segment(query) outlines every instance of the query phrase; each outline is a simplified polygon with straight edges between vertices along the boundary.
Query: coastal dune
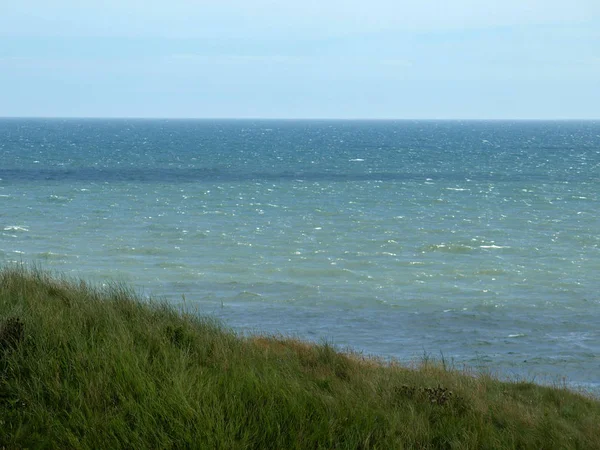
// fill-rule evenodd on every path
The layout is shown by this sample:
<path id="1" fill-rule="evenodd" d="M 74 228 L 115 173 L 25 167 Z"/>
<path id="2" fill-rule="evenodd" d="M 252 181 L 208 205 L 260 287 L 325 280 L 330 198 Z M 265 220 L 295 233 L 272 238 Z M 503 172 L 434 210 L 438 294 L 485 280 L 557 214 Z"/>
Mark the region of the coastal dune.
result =
<path id="1" fill-rule="evenodd" d="M 424 360 L 414 368 L 337 350 L 329 343 L 313 344 L 281 336 L 240 336 L 214 320 L 176 310 L 164 302 L 144 300 L 126 285 L 114 284 L 104 288 L 20 265 L 2 268 L 0 278 L 0 448 L 94 448 L 100 444 L 105 448 L 572 448 L 600 449 L 600 402 L 595 398 L 571 391 L 564 386 L 545 387 L 526 381 L 501 382 L 490 374 L 451 369 L 444 361 Z"/>

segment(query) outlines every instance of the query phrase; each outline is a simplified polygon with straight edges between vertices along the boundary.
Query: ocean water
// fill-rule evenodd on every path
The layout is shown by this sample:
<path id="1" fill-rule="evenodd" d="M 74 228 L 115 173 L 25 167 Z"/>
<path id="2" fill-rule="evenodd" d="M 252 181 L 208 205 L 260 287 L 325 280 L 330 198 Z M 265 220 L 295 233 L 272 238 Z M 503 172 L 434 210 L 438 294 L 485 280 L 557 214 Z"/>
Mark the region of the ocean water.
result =
<path id="1" fill-rule="evenodd" d="M 484 367 L 505 376 L 554 382 L 564 375 L 572 386 L 600 391 L 600 122 L 266 121 L 0 119 L 0 263 L 25 262 L 101 283 L 114 279 L 130 283 L 146 295 L 160 296 L 202 314 L 215 316 L 241 332 L 281 333 L 315 341 L 326 339 L 336 345 L 403 361 L 417 360 L 425 354 L 477 368 Z"/>

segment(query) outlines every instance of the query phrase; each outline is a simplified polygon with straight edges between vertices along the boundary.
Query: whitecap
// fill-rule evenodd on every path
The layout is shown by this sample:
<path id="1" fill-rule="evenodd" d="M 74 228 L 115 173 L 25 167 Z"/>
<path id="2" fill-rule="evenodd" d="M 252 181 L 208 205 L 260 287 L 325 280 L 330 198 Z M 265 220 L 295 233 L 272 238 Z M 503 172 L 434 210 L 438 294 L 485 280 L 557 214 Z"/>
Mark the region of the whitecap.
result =
<path id="1" fill-rule="evenodd" d="M 485 249 L 499 249 L 510 248 L 509 246 L 505 246 L 491 245 L 483 245 L 479 247 Z"/>
<path id="2" fill-rule="evenodd" d="M 443 243 L 441 244 L 429 245 L 422 248 L 422 253 L 433 251 L 439 251 L 451 253 L 466 253 L 472 251 L 474 248 L 468 245 L 460 244 L 448 244 Z"/>
<path id="3" fill-rule="evenodd" d="M 354 158 L 356 159 L 351 159 L 348 161 L 353 162 L 362 162 L 365 160 L 360 158 Z"/>
<path id="4" fill-rule="evenodd" d="M 29 229 L 24 227 L 18 226 L 8 226 L 3 228 L 4 231 L 19 231 L 28 232 L 29 230 Z"/>

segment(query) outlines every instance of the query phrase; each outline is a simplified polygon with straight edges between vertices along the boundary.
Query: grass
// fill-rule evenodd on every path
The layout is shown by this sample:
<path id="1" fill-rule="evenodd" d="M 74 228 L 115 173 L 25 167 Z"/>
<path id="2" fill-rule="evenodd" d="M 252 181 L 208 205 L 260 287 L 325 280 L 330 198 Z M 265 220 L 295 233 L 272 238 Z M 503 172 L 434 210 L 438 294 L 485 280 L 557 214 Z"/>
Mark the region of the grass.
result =
<path id="1" fill-rule="evenodd" d="M 142 302 L 127 286 L 115 285 L 102 289 L 85 283 L 52 276 L 40 270 L 13 267 L 0 269 L 0 448 L 155 448 L 292 449 L 296 448 L 465 449 L 600 449 L 600 401 L 559 387 L 545 387 L 526 382 L 502 382 L 489 375 L 471 376 L 428 361 L 413 369 L 335 351 L 329 344 L 313 345 L 293 339 L 260 336 L 242 337 L 209 319 L 179 313 L 167 304 Z"/>

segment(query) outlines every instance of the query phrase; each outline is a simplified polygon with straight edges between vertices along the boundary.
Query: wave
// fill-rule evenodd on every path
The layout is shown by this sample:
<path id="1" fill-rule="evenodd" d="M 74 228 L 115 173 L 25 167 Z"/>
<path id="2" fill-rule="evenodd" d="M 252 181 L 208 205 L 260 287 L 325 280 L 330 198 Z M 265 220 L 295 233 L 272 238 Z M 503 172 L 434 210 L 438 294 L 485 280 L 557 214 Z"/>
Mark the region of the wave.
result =
<path id="1" fill-rule="evenodd" d="M 2 229 L 5 231 L 14 231 L 29 232 L 29 229 L 25 227 L 14 225 L 16 226 L 7 226 Z"/>
<path id="2" fill-rule="evenodd" d="M 55 195 L 51 195 L 47 197 L 47 201 L 51 203 L 67 203 L 71 201 L 72 199 L 69 198 L 64 196 Z"/>
<path id="3" fill-rule="evenodd" d="M 167 255 L 172 255 L 171 251 L 167 249 L 158 247 L 119 247 L 111 250 L 110 253 L 115 254 L 119 254 L 140 255 L 144 256 Z"/>
<path id="4" fill-rule="evenodd" d="M 36 257 L 40 259 L 47 260 L 63 260 L 71 257 L 71 255 L 55 253 L 50 251 L 46 252 L 42 252 L 37 254 Z"/>
<path id="5" fill-rule="evenodd" d="M 440 244 L 428 245 L 420 248 L 423 253 L 435 252 L 456 253 L 469 253 L 474 251 L 475 247 L 469 245 L 461 244 L 446 244 L 444 243 Z"/>
<path id="6" fill-rule="evenodd" d="M 68 182 L 107 182 L 172 183 L 185 183 L 201 181 L 237 182 L 246 181 L 322 181 L 341 182 L 364 181 L 412 181 L 416 182 L 435 181 L 451 181 L 500 182 L 542 181 L 553 182 L 578 181 L 597 181 L 597 177 L 592 175 L 586 177 L 581 174 L 574 175 L 527 173 L 508 174 L 463 172 L 444 172 L 426 173 L 404 172 L 325 172 L 288 170 L 269 172 L 256 172 L 236 171 L 213 168 L 106 168 L 50 169 L 34 169 L 30 168 L 0 169 L 0 178 L 5 181 L 16 182 L 47 181 Z"/>

